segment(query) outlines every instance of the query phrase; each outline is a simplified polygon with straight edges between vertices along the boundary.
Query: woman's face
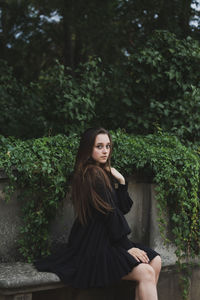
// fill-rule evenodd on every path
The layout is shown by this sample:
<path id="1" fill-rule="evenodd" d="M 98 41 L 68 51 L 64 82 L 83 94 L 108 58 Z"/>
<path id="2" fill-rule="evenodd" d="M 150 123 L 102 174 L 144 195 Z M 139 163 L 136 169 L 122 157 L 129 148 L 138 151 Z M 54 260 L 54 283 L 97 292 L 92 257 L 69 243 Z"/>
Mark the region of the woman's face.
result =
<path id="1" fill-rule="evenodd" d="M 97 163 L 102 164 L 106 163 L 106 162 L 108 158 L 110 153 L 110 149 L 111 145 L 110 140 L 107 134 L 98 134 L 96 137 L 95 142 L 93 148 L 92 157 Z"/>

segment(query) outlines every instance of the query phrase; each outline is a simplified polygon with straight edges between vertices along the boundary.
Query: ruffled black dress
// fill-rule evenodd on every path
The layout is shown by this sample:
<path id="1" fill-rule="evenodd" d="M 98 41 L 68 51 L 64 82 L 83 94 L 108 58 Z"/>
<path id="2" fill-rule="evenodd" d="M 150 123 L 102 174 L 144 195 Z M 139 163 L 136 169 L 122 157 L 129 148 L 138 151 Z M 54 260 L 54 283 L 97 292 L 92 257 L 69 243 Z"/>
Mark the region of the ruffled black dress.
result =
<path id="1" fill-rule="evenodd" d="M 55 273 L 63 282 L 77 288 L 84 288 L 108 286 L 117 282 L 124 276 L 129 273 L 132 269 L 140 263 L 126 251 L 133 247 L 137 247 L 147 252 L 150 261 L 159 254 L 150 248 L 136 244 L 129 240 L 127 236 L 131 231 L 125 218 L 124 214 L 128 213 L 132 206 L 133 202 L 129 196 L 127 189 L 128 187 L 127 183 L 124 185 L 118 184 L 118 188 L 113 187 L 112 192 L 107 191 L 104 185 L 99 182 L 96 186 L 96 191 L 104 201 L 112 205 L 113 210 L 106 215 L 94 209 L 92 218 L 89 220 L 87 225 L 82 226 L 76 218 L 71 231 L 67 245 L 62 247 L 62 249 L 48 257 L 40 260 L 34 263 L 35 266 L 39 271 Z"/>

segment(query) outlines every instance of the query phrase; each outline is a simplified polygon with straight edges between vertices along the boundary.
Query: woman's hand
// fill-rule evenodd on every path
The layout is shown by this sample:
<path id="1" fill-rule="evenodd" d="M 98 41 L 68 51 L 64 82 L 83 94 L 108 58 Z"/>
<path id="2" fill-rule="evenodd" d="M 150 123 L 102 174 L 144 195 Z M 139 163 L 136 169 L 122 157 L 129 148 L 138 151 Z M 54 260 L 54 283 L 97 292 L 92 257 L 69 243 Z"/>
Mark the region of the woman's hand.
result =
<path id="1" fill-rule="evenodd" d="M 147 263 L 149 263 L 149 259 L 145 251 L 142 250 L 138 248 L 132 248 L 128 250 L 128 253 L 132 255 L 138 262 Z"/>
<path id="2" fill-rule="evenodd" d="M 119 183 L 124 185 L 125 184 L 125 180 L 121 173 L 118 172 L 115 168 L 111 167 L 111 173 L 119 182 Z"/>

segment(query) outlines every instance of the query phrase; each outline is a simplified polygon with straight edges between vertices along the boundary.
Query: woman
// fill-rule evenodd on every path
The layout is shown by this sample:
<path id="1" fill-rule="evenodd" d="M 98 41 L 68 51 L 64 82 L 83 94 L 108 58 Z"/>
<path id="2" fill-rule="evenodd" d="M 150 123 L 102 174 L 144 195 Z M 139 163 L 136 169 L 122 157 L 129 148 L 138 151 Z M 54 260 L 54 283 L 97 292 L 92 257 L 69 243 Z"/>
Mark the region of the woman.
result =
<path id="1" fill-rule="evenodd" d="M 136 293 L 136 300 L 157 300 L 157 291 L 156 287 L 161 267 L 161 260 L 159 254 L 150 248 L 135 244 L 126 237 L 130 233 L 130 229 L 123 214 L 128 213 L 133 203 L 127 191 L 127 184 L 123 176 L 115 169 L 110 166 L 110 161 L 112 149 L 112 143 L 110 134 L 103 128 L 96 129 L 90 128 L 82 136 L 76 160 L 72 188 L 72 197 L 76 214 L 76 219 L 72 228 L 67 246 L 59 252 L 47 258 L 35 263 L 38 270 L 52 272 L 58 275 L 62 281 L 77 288 L 100 287 L 115 283 L 121 280 L 132 280 L 137 282 Z"/>

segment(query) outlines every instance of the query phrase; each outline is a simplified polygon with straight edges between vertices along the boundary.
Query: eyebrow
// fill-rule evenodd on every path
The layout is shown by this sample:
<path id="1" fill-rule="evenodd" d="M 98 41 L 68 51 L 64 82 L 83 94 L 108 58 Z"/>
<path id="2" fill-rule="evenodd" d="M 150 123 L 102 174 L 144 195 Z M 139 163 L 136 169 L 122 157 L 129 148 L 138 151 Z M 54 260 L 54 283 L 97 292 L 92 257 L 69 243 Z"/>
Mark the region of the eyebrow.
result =
<path id="1" fill-rule="evenodd" d="M 103 142 L 99 142 L 95 145 L 103 144 Z M 110 142 L 109 142 L 105 144 L 109 145 L 108 144 L 110 145 Z"/>

